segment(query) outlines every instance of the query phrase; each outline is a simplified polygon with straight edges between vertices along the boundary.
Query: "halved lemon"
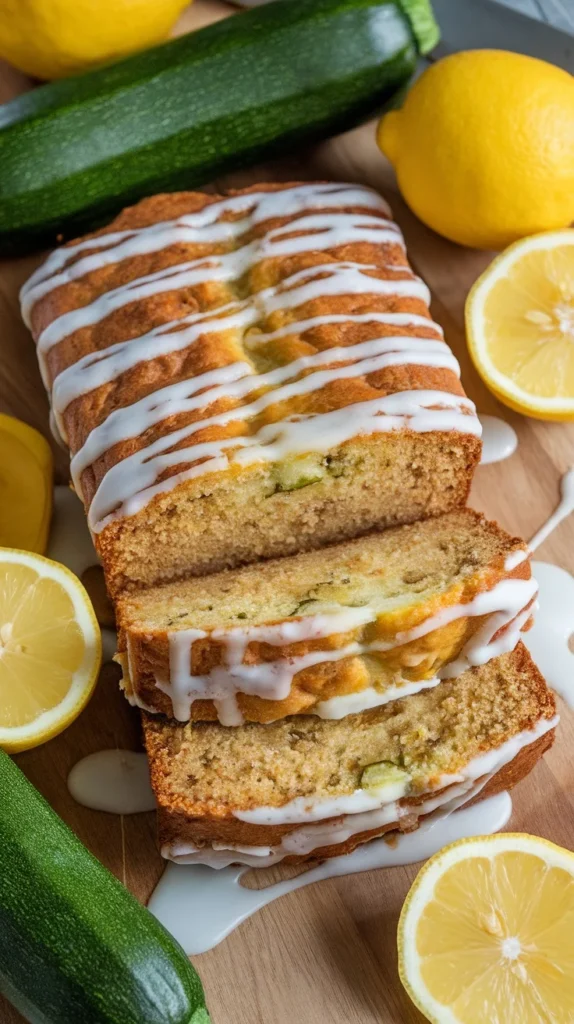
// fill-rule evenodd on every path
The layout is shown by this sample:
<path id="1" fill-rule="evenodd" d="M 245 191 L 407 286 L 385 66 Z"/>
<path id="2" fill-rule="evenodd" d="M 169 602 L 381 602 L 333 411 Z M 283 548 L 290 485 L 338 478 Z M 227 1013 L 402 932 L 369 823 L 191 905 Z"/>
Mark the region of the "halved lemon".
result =
<path id="1" fill-rule="evenodd" d="M 512 245 L 491 264 L 470 291 L 466 305 L 466 327 L 470 354 L 481 377 L 499 399 L 514 410 L 532 417 L 550 420 L 574 420 L 574 228 L 531 236 Z"/>
<path id="2" fill-rule="evenodd" d="M 440 851 L 422 868 L 408 895 L 401 914 L 398 932 L 400 977 L 408 993 L 427 1019 L 438 1024 L 566 1024 L 574 1019 L 574 854 L 538 837 L 521 834 L 502 834 L 461 840 Z"/>
<path id="3" fill-rule="evenodd" d="M 41 556 L 18 550 L 0 549 L 0 747 L 12 752 L 37 746 L 61 732 L 76 718 L 88 701 L 96 684 L 101 661 L 101 634 L 89 597 L 79 580 L 65 567 Z"/>
<path id="4" fill-rule="evenodd" d="M 46 550 L 52 505 L 52 454 L 48 442 L 38 431 L 16 418 L 0 414 L 0 546 L 13 547 L 42 553 Z"/>

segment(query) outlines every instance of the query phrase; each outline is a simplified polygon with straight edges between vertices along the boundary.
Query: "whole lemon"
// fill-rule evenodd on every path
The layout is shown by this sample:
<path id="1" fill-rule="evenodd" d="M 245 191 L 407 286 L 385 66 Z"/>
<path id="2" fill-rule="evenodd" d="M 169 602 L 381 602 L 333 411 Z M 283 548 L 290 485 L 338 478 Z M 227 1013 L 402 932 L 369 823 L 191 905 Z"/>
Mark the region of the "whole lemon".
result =
<path id="1" fill-rule="evenodd" d="M 2 0 L 0 17 L 0 56 L 29 75 L 43 79 L 51 79 L 79 73 L 96 65 L 116 60 L 132 52 L 152 46 L 164 40 L 189 0 Z"/>
<path id="2" fill-rule="evenodd" d="M 478 50 L 452 54 L 428 68 L 408 92 L 403 107 L 384 116 L 378 128 L 378 143 L 394 167 L 404 199 L 423 222 L 446 237 L 464 245 L 497 250 L 528 234 L 568 226 L 574 219 L 574 79 L 570 74 L 544 61 L 504 51 Z"/>

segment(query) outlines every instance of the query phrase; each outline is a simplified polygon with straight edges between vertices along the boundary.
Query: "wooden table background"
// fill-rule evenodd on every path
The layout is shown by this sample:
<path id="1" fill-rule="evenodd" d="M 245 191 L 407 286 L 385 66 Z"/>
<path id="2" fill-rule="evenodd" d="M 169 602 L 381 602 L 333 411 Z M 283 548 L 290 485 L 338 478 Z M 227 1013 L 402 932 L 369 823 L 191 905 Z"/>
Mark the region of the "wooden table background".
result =
<path id="1" fill-rule="evenodd" d="M 414 1024 L 423 1020 L 403 992 L 397 976 L 395 934 L 400 907 L 417 867 L 404 867 L 329 880 L 287 896 L 257 913 L 218 947 L 194 960 L 204 983 L 214 1024 L 365 1024 Z M 547 424 L 522 418 L 501 407 L 477 378 L 466 351 L 463 322 L 464 299 L 471 284 L 489 261 L 490 256 L 463 249 L 436 236 L 417 221 L 398 196 L 392 173 L 375 146 L 371 124 L 290 160 L 230 177 L 216 185 L 241 185 L 263 180 L 321 177 L 368 183 L 388 196 L 406 239 L 412 264 L 433 290 L 433 310 L 461 364 L 465 388 L 482 413 L 499 414 L 515 426 L 520 442 L 517 454 L 503 463 L 478 469 L 471 503 L 522 536 L 531 536 L 557 503 L 560 476 L 574 461 L 574 425 Z M 63 735 L 44 746 L 18 756 L 18 764 L 87 845 L 142 901 L 148 898 L 164 867 L 155 847 L 154 815 L 148 814 L 122 818 L 81 808 L 68 795 L 65 778 L 75 762 L 90 752 L 114 746 L 138 749 L 140 742 L 138 717 L 119 693 L 113 668 L 106 666 L 91 705 Z M 37 368 L 33 343 L 20 318 L 16 293 L 38 261 L 38 257 L 0 263 L 0 410 L 17 416 L 48 434 L 48 408 Z M 555 749 L 516 792 L 511 829 L 537 833 L 574 850 L 574 769 L 569 754 L 574 738 L 574 716 L 564 711 Z M 572 516 L 546 543 L 538 556 L 574 571 L 574 520 Z M 230 12 L 227 4 L 197 0 L 178 26 L 184 31 Z M 31 86 L 23 76 L 4 65 L 0 70 L 0 103 Z M 0 998 L 0 1022 L 15 1024 L 23 1019 Z M 67 460 L 61 451 L 55 450 L 59 480 L 67 480 Z"/>

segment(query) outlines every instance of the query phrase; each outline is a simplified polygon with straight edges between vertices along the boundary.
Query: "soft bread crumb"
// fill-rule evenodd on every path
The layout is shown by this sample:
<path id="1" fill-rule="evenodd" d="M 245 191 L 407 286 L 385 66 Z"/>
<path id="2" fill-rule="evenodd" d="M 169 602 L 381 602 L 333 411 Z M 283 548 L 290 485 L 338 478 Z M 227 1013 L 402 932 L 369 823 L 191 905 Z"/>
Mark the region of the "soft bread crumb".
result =
<path id="1" fill-rule="evenodd" d="M 335 722 L 309 717 L 289 718 L 266 726 L 248 725 L 232 729 L 213 724 L 178 724 L 143 713 L 144 732 L 151 768 L 152 782 L 160 807 L 192 817 L 230 817 L 233 811 L 266 805 L 279 806 L 301 795 L 321 799 L 353 792 L 358 787 L 364 766 L 386 760 L 407 768 L 415 781 L 457 771 L 472 758 L 503 743 L 508 738 L 531 727 L 542 717 L 551 718 L 556 710 L 553 697 L 522 643 L 514 651 L 425 692 Z"/>
<path id="2" fill-rule="evenodd" d="M 126 693 L 135 694 L 141 705 L 172 716 L 171 696 L 156 685 L 156 680 L 170 680 L 170 636 L 181 630 L 248 629 L 262 624 L 288 622 L 323 611 L 368 605 L 373 611 L 373 621 L 327 638 L 301 640 L 277 646 L 258 639 L 249 641 L 243 659 L 250 664 L 304 656 L 310 652 L 340 650 L 354 642 L 367 645 L 375 642 L 394 643 L 397 634 L 413 628 L 447 606 L 461 606 L 457 618 L 420 638 L 386 651 L 376 651 L 320 663 L 296 673 L 287 698 L 276 700 L 238 693 L 238 706 L 246 721 L 271 722 L 289 715 L 313 713 L 317 703 L 373 687 L 381 692 L 392 686 L 431 679 L 455 658 L 485 620 L 481 616 L 464 616 L 464 605 L 508 575 L 504 563 L 509 554 L 526 546 L 471 510 L 465 509 L 432 520 L 396 528 L 347 543 L 214 576 L 177 582 L 118 600 L 119 640 Z M 224 641 L 209 636 L 195 641 L 191 647 L 190 670 L 197 676 L 207 675 L 225 661 Z M 191 720 L 218 720 L 214 702 L 202 699 L 190 704 Z M 526 579 L 530 574 L 530 564 L 526 558 L 512 572 Z"/>

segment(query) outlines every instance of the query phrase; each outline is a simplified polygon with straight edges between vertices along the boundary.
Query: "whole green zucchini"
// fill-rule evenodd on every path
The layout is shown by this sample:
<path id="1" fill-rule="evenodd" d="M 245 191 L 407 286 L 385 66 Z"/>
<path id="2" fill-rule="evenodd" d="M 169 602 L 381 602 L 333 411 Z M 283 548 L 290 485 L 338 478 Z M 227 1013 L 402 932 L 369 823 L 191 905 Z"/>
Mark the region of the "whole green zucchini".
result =
<path id="1" fill-rule="evenodd" d="M 95 859 L 50 807 L 6 754 L 0 751 L 0 990 L 32 1024 L 209 1024 L 201 982 L 182 949 L 146 909 Z"/>
<path id="2" fill-rule="evenodd" d="M 281 0 L 234 16 L 100 70 L 37 88 L 0 108 L 0 253 L 26 251 L 96 226 L 127 203 L 158 191 L 184 189 L 207 183 L 221 173 L 291 150 L 295 144 L 319 139 L 352 127 L 377 112 L 410 79 L 419 55 L 437 43 L 437 31 L 428 0 Z"/>

